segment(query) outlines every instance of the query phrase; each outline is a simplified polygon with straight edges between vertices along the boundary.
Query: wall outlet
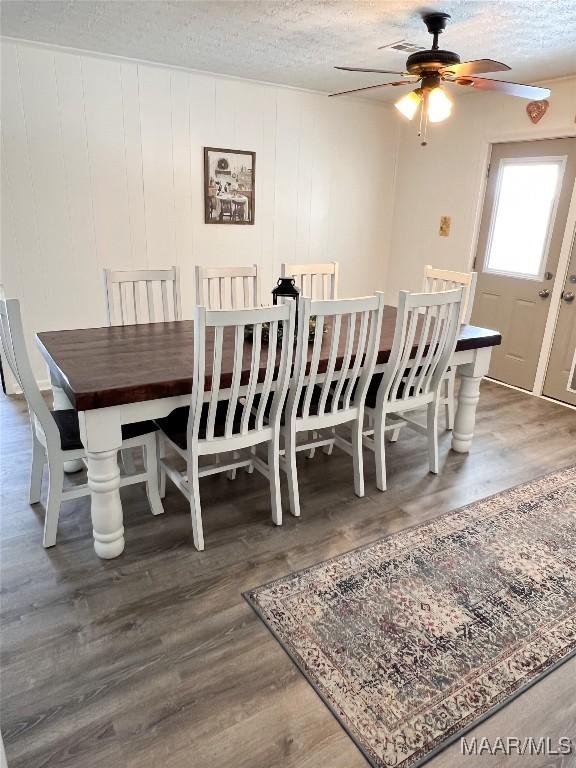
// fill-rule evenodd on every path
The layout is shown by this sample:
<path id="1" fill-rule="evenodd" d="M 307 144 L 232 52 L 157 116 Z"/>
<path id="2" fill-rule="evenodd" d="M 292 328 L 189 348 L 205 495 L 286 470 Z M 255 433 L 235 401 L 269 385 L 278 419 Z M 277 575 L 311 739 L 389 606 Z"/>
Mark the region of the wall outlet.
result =
<path id="1" fill-rule="evenodd" d="M 450 232 L 451 222 L 451 217 L 447 216 L 441 216 L 440 221 L 439 231 L 439 235 L 443 237 L 448 237 Z"/>

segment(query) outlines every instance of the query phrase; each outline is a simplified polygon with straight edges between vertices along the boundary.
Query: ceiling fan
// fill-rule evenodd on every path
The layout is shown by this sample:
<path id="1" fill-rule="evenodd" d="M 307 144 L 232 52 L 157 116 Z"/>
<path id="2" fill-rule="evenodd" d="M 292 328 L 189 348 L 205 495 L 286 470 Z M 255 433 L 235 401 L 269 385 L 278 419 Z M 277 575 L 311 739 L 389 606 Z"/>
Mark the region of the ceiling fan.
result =
<path id="1" fill-rule="evenodd" d="M 347 67 L 334 67 L 339 70 L 359 72 L 400 75 L 409 79 L 367 86 L 329 95 L 336 96 L 389 86 L 394 87 L 419 83 L 419 87 L 402 97 L 395 105 L 404 116 L 412 120 L 421 106 L 419 135 L 425 135 L 428 121 L 439 122 L 448 118 L 452 110 L 452 100 L 440 85 L 444 81 L 481 90 L 496 91 L 504 94 L 532 100 L 546 99 L 551 95 L 549 89 L 510 82 L 479 77 L 476 74 L 511 70 L 510 67 L 500 62 L 488 59 L 462 62 L 456 53 L 440 49 L 438 45 L 438 38 L 445 28 L 450 14 L 435 11 L 422 13 L 422 19 L 433 39 L 432 49 L 412 53 L 407 59 L 405 72 L 396 72 L 378 69 Z"/>

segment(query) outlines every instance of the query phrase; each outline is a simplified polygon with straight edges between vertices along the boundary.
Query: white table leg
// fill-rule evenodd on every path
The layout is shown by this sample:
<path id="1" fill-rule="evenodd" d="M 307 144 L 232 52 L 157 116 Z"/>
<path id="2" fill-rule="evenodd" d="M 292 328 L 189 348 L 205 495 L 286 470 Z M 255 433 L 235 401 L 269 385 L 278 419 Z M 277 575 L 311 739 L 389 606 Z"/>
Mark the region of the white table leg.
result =
<path id="1" fill-rule="evenodd" d="M 88 483 L 91 495 L 91 512 L 95 551 L 98 556 L 105 559 L 111 559 L 121 555 L 125 545 L 124 538 L 123 513 L 119 491 L 120 485 L 120 474 L 117 458 L 117 454 L 122 444 L 121 425 L 118 415 L 112 408 L 79 413 L 81 434 L 82 440 L 87 452 L 88 474 Z"/>
<path id="2" fill-rule="evenodd" d="M 73 408 L 73 407 L 63 389 L 52 379 L 53 406 L 54 410 L 68 410 Z M 84 463 L 80 460 L 64 461 L 64 473 L 72 473 L 77 472 L 84 468 Z"/>
<path id="3" fill-rule="evenodd" d="M 480 395 L 480 385 L 482 378 L 488 373 L 492 348 L 488 347 L 476 350 L 473 361 L 457 368 L 457 373 L 460 377 L 460 387 L 452 439 L 452 450 L 461 453 L 468 453 L 473 442 L 476 414 L 476 410 Z"/>
<path id="4" fill-rule="evenodd" d="M 121 554 L 125 545 L 124 539 L 123 514 L 119 492 L 120 484 L 120 473 L 117 460 L 117 450 L 100 452 L 87 452 L 88 468 L 88 483 L 91 494 L 91 512 L 95 551 L 98 556 L 105 559 L 115 558 Z"/>
<path id="5" fill-rule="evenodd" d="M 483 377 L 475 377 L 462 375 L 461 378 L 457 409 L 454 426 L 452 440 L 452 449 L 457 452 L 462 453 L 467 453 L 470 449 L 474 435 L 474 431 L 477 405 L 479 401 L 480 393 L 480 384 Z"/>

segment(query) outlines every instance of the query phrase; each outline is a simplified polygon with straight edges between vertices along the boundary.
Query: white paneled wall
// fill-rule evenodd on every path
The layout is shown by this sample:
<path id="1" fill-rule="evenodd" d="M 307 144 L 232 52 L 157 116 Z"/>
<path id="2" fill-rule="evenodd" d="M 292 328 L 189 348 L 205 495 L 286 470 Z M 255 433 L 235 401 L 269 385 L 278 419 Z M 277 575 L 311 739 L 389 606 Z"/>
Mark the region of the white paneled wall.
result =
<path id="1" fill-rule="evenodd" d="M 102 268 L 159 268 L 177 264 L 181 267 L 184 317 L 191 316 L 194 295 L 193 264 L 259 264 L 263 277 L 263 297 L 272 288 L 283 261 L 341 261 L 340 283 L 342 295 L 361 295 L 382 288 L 389 254 L 398 124 L 388 108 L 367 102 L 332 99 L 312 93 L 37 46 L 2 43 L 2 279 L 10 295 L 21 297 L 31 350 L 34 331 L 103 325 L 105 320 Z M 256 151 L 255 226 L 204 225 L 203 201 L 203 146 L 238 148 Z M 47 378 L 41 358 L 34 352 L 34 366 L 40 380 Z"/>

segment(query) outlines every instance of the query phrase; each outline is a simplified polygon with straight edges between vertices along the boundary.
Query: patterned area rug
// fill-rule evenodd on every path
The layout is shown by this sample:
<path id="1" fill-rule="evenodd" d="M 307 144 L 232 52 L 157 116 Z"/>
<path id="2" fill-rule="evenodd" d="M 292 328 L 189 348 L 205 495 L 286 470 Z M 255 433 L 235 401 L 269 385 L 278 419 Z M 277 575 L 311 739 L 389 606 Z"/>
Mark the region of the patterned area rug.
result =
<path id="1" fill-rule="evenodd" d="M 414 768 L 538 680 L 576 652 L 576 466 L 497 495 L 245 593 L 245 597 L 311 683 L 374 767 Z"/>

